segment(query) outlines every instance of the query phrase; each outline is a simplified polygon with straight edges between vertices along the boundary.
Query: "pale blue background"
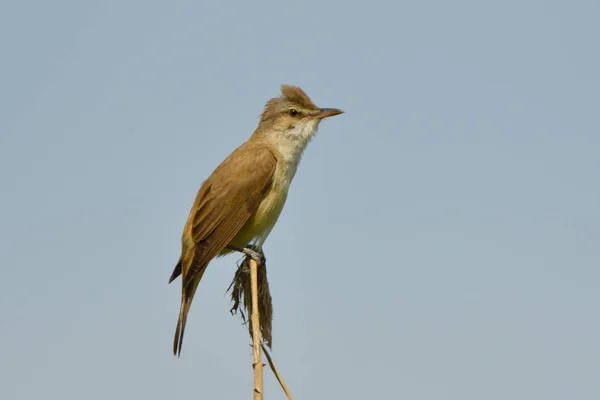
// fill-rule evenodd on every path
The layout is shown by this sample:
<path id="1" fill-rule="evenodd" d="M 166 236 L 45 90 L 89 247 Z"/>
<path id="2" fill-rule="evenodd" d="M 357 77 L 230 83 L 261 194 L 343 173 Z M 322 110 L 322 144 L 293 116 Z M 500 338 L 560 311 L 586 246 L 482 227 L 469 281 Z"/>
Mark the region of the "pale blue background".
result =
<path id="1" fill-rule="evenodd" d="M 2 190 L 0 216 L 0 399 L 250 399 L 252 378 L 249 339 L 224 294 L 239 257 L 231 256 L 212 263 L 196 295 L 180 360 L 170 355 L 181 287 L 166 283 L 179 254 L 181 230 L 198 187 L 214 167 L 252 132 L 266 99 L 278 95 L 280 83 L 301 85 L 318 105 L 343 108 L 347 114 L 325 121 L 305 155 L 281 218 L 266 245 L 275 309 L 273 356 L 297 399 L 600 399 L 600 51 L 600 5 L 594 1 L 452 1 L 387 2 L 317 1 L 290 2 L 94 1 L 4 1 L 0 7 L 0 179 Z M 284 398 L 271 374 L 266 373 L 266 399 Z"/>

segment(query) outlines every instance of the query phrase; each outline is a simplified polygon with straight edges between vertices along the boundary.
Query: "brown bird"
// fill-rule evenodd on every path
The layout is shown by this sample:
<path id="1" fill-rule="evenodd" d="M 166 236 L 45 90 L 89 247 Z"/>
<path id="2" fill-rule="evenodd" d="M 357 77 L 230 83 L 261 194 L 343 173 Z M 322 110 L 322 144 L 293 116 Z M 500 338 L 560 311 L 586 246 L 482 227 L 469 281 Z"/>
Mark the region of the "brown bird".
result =
<path id="1" fill-rule="evenodd" d="M 289 188 L 305 148 L 315 134 L 322 119 L 344 113 L 339 109 L 317 107 L 301 89 L 295 86 L 281 85 L 281 97 L 270 99 L 266 104 L 257 127 L 249 139 L 230 154 L 203 183 L 197 194 L 183 231 L 181 256 L 170 278 L 169 283 L 182 274 L 182 292 L 180 312 L 173 345 L 174 355 L 180 355 L 186 322 L 194 294 L 209 262 L 214 258 L 238 250 L 256 258 L 260 258 L 262 245 L 274 226 L 284 206 Z"/>

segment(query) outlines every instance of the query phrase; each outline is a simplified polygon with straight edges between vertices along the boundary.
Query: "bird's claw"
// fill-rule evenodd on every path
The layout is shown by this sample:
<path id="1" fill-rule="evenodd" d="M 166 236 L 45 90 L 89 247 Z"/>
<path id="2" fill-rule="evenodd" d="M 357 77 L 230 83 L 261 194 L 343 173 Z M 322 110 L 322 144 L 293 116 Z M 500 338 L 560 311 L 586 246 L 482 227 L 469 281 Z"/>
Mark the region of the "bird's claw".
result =
<path id="1" fill-rule="evenodd" d="M 248 245 L 243 249 L 243 253 L 247 256 L 251 258 L 255 261 L 260 265 L 266 265 L 266 258 L 262 249 L 262 247 L 254 245 Z"/>

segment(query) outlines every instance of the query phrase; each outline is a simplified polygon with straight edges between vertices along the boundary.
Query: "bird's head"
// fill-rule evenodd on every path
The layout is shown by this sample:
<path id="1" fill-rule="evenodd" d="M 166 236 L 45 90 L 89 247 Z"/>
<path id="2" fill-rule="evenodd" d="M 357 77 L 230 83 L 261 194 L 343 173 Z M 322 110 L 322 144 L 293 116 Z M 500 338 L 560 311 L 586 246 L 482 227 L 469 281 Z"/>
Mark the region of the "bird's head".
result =
<path id="1" fill-rule="evenodd" d="M 275 140 L 287 140 L 296 141 L 305 145 L 317 132 L 319 123 L 325 118 L 341 114 L 344 111 L 333 108 L 321 108 L 315 105 L 304 91 L 298 87 L 287 85 L 281 85 L 281 96 L 269 100 L 266 104 L 259 123 L 256 133 L 261 136 L 266 136 Z"/>

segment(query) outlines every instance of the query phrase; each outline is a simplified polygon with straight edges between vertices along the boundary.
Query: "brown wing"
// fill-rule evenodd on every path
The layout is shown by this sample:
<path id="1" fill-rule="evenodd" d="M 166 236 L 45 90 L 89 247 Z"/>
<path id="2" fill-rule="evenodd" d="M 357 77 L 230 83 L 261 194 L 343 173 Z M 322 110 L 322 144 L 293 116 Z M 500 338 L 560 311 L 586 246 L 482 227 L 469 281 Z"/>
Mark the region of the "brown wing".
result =
<path id="1" fill-rule="evenodd" d="M 256 210 L 271 186 L 276 166 L 276 157 L 265 147 L 249 147 L 241 146 L 228 157 L 213 173 L 205 182 L 199 192 L 189 217 L 184 235 L 188 235 L 195 247 L 194 256 L 194 262 L 182 262 L 183 286 L 193 281 L 200 268 L 205 265 L 224 249 L 229 242 L 233 239 L 249 218 Z"/>
<path id="2" fill-rule="evenodd" d="M 180 354 L 187 318 L 194 294 L 209 262 L 229 244 L 257 208 L 271 186 L 276 166 L 276 160 L 273 154 L 265 147 L 242 145 L 225 160 L 204 183 L 199 191 L 187 221 L 182 240 L 183 244 L 182 255 L 171 277 L 171 282 L 181 271 L 182 277 L 182 293 L 180 313 L 173 345 L 173 354 Z"/>

